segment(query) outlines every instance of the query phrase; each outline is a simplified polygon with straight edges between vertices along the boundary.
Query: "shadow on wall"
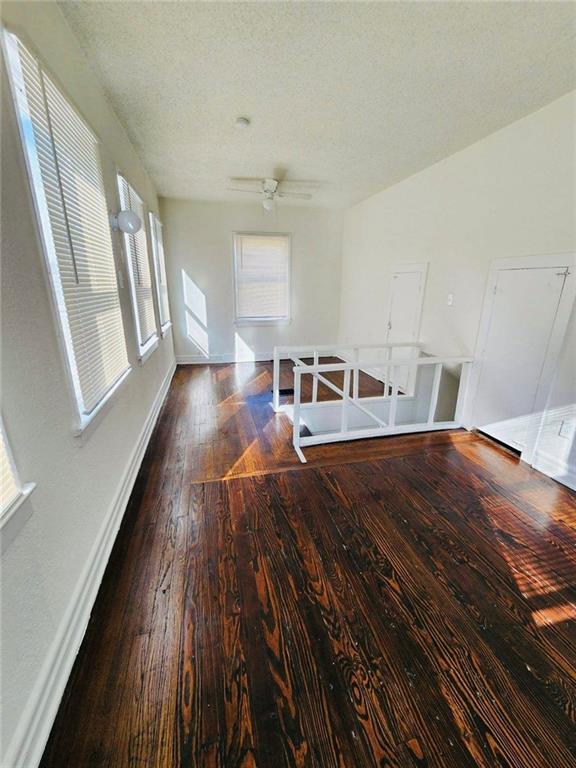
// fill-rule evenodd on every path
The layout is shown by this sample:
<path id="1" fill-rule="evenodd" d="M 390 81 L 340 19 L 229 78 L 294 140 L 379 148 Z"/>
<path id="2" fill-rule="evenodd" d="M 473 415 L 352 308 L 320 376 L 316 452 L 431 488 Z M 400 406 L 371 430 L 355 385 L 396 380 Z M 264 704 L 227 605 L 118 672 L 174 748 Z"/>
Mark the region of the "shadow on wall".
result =
<path id="1" fill-rule="evenodd" d="M 187 273 L 183 268 L 182 271 L 182 286 L 185 311 L 186 335 L 189 340 L 193 343 L 204 357 L 208 359 L 210 354 L 206 299 L 205 295 Z"/>

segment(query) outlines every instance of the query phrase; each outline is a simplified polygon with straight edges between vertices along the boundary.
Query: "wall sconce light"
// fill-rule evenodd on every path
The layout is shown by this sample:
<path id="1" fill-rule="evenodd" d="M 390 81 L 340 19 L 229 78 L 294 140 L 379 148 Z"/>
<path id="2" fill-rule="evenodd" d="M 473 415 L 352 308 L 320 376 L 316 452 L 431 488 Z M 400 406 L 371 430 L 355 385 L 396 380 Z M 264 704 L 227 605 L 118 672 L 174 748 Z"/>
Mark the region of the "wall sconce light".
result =
<path id="1" fill-rule="evenodd" d="M 110 222 L 111 228 L 115 231 L 119 230 L 127 234 L 135 235 L 141 228 L 142 224 L 140 217 L 134 212 L 130 210 L 123 210 L 118 213 L 110 215 Z"/>

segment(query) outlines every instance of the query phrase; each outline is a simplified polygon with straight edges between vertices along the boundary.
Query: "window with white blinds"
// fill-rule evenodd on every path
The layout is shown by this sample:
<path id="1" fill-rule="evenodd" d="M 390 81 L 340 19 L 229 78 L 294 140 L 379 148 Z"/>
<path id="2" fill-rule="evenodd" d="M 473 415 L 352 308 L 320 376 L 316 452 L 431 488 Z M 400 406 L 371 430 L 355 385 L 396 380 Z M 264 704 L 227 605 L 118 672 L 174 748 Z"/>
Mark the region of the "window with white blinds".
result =
<path id="1" fill-rule="evenodd" d="M 290 239 L 289 235 L 271 234 L 244 234 L 236 233 L 234 237 L 236 320 L 242 322 L 283 321 L 290 320 Z"/>
<path id="2" fill-rule="evenodd" d="M 0 418 L 0 529 L 19 505 L 21 501 L 31 493 L 35 486 L 34 484 L 28 483 L 23 486 L 20 482 L 7 439 L 3 423 Z"/>
<path id="3" fill-rule="evenodd" d="M 140 230 L 135 234 L 124 233 L 124 240 L 126 252 L 137 338 L 141 357 L 154 346 L 157 340 L 157 327 L 154 306 L 152 281 L 148 253 L 143 202 L 129 183 L 122 175 L 118 175 L 118 181 L 121 209 L 130 210 L 137 214 L 142 223 Z"/>
<path id="4" fill-rule="evenodd" d="M 5 32 L 5 44 L 22 139 L 31 181 L 60 328 L 78 408 L 79 427 L 81 430 L 130 370 L 127 353 L 97 138 L 36 60 L 15 35 Z"/>
<path id="5" fill-rule="evenodd" d="M 0 514 L 4 513 L 14 502 L 20 496 L 20 486 L 16 474 L 12 459 L 9 453 L 3 425 L 0 422 Z"/>
<path id="6" fill-rule="evenodd" d="M 156 285 L 161 327 L 163 331 L 170 323 L 170 315 L 168 297 L 168 292 L 162 230 L 162 224 L 154 214 L 150 212 L 149 217 Z"/>

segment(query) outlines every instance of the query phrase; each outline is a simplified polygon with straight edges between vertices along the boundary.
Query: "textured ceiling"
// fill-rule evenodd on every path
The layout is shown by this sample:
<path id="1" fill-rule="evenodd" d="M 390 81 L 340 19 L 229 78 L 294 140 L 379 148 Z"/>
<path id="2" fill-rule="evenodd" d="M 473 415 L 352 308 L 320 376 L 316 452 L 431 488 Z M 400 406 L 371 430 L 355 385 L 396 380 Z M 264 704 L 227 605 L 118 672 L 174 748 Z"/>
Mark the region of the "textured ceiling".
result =
<path id="1" fill-rule="evenodd" d="M 187 2 L 64 2 L 59 4 L 83 47 L 162 196 L 246 201 L 226 191 L 228 176 L 265 176 L 279 171 L 291 178 L 321 181 L 310 204 L 340 206 L 355 202 L 416 172 L 537 109 L 576 87 L 575 47 L 576 5 L 569 2 L 384 2 L 362 3 L 265 2 L 249 3 Z M 242 133 L 233 127 L 238 115 L 248 115 L 253 125 Z"/>

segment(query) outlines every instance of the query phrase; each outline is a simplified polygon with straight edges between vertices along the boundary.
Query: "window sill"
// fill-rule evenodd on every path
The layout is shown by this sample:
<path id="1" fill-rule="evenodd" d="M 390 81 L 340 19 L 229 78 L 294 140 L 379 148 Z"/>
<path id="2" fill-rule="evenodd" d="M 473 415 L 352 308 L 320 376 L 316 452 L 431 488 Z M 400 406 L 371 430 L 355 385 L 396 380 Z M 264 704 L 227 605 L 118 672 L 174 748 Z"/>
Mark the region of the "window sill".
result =
<path id="1" fill-rule="evenodd" d="M 161 327 L 161 334 L 162 338 L 164 338 L 172 328 L 172 322 L 168 321 L 165 325 Z"/>
<path id="2" fill-rule="evenodd" d="M 150 338 L 143 347 L 140 348 L 139 359 L 139 364 L 143 365 L 157 348 L 159 344 L 159 340 L 156 334 Z"/>
<path id="3" fill-rule="evenodd" d="M 254 325 L 263 326 L 267 326 L 288 325 L 292 322 L 290 318 L 264 318 L 260 319 L 256 318 L 252 319 L 237 319 L 233 322 L 235 326 L 250 326 Z"/>
<path id="4" fill-rule="evenodd" d="M 15 515 L 18 510 L 22 505 L 30 496 L 36 487 L 36 483 L 27 483 L 22 488 L 19 494 L 3 512 L 0 516 L 0 530 L 2 530 L 6 525 Z"/>
<path id="5" fill-rule="evenodd" d="M 85 414 L 80 416 L 80 421 L 78 425 L 74 430 L 74 435 L 77 437 L 84 436 L 89 428 L 99 421 L 102 416 L 106 411 L 111 400 L 115 394 L 126 380 L 133 368 L 129 367 L 128 368 L 106 395 L 94 409 L 90 414 Z"/>

